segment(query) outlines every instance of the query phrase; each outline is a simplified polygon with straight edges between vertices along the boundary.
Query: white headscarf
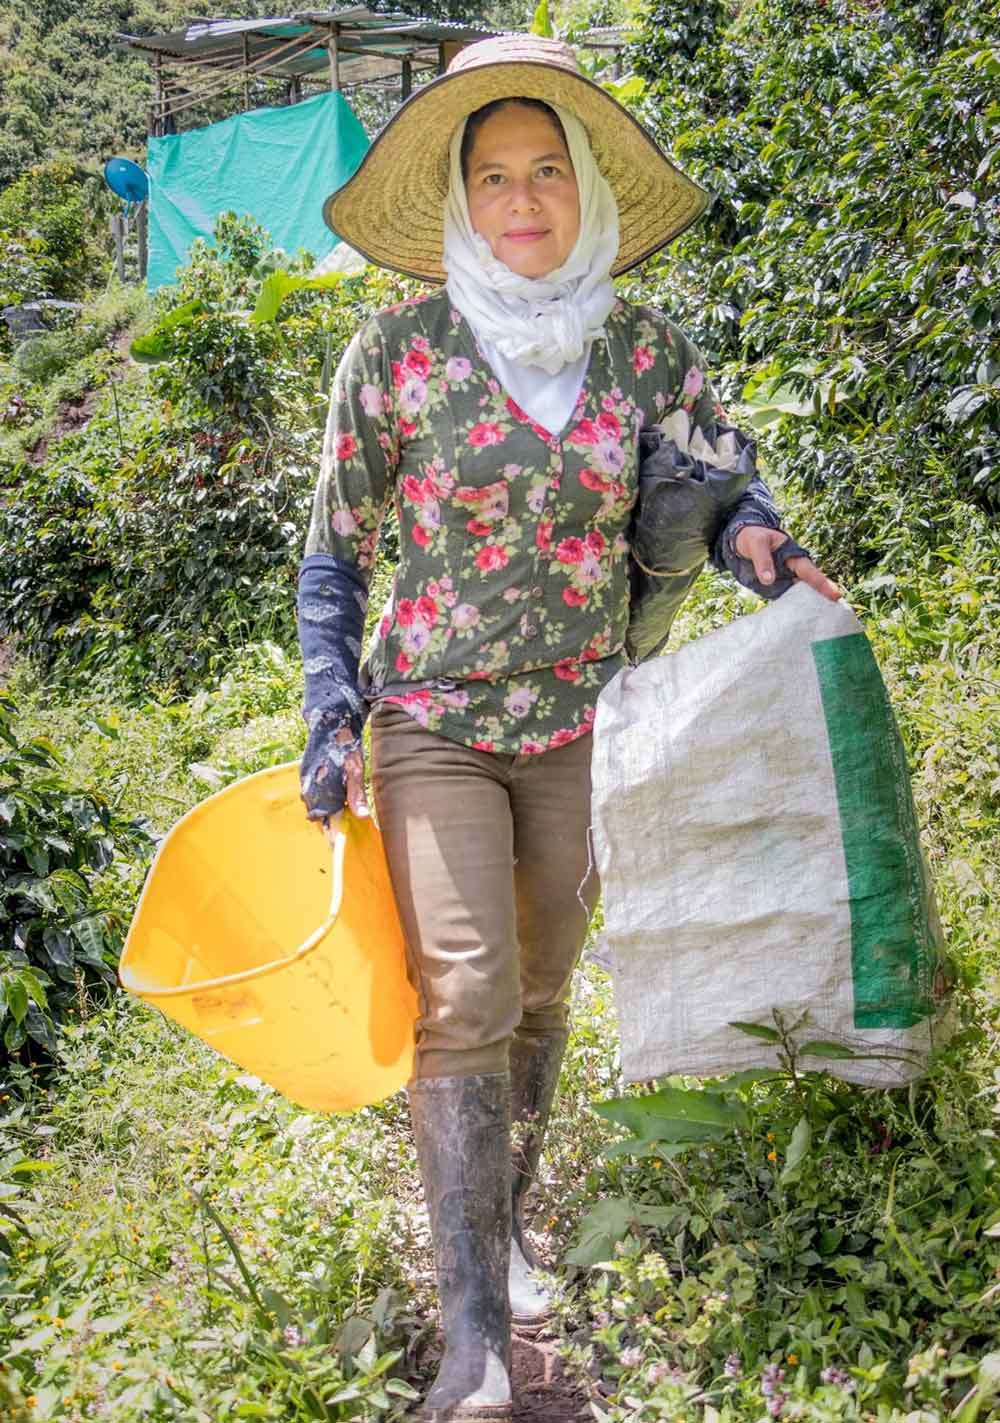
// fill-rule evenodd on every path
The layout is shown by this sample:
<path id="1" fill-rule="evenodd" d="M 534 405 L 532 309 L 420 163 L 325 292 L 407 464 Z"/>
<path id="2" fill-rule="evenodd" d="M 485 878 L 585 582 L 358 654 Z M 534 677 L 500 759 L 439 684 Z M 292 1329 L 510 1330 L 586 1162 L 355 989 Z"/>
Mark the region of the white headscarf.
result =
<path id="1" fill-rule="evenodd" d="M 461 147 L 467 119 L 456 128 L 450 143 L 450 187 L 445 209 L 444 258 L 449 296 L 483 343 L 516 366 L 534 366 L 553 376 L 567 366 L 581 365 L 581 381 L 591 343 L 601 334 L 616 298 L 610 274 L 619 246 L 618 209 L 610 187 L 597 168 L 585 128 L 574 114 L 552 103 L 564 131 L 578 187 L 580 206 L 580 233 L 564 264 L 543 278 L 521 277 L 494 256 L 488 242 L 472 228 L 461 165 Z"/>

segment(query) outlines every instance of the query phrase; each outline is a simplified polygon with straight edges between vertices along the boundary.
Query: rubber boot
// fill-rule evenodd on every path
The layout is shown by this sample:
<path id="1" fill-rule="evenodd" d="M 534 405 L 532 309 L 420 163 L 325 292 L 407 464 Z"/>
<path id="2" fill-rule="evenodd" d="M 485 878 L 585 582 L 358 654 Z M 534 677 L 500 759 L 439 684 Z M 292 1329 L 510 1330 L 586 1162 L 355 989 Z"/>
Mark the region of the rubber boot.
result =
<path id="1" fill-rule="evenodd" d="M 525 1197 L 536 1174 L 551 1107 L 558 1081 L 568 1033 L 564 1032 L 533 1036 L 515 1034 L 510 1045 L 511 1103 L 512 1122 L 517 1126 L 517 1143 L 512 1154 L 511 1180 L 512 1196 L 512 1232 L 509 1275 L 509 1293 L 513 1325 L 525 1331 L 540 1328 L 551 1314 L 552 1299 L 537 1277 L 538 1262 L 525 1236 L 522 1214 Z"/>
<path id="2" fill-rule="evenodd" d="M 426 1079 L 409 1086 L 410 1111 L 431 1226 L 445 1350 L 437 1377 L 418 1416 L 427 1423 L 476 1423 L 480 1420 L 509 1420 L 513 1417 L 510 1378 L 510 1310 L 507 1283 L 511 1225 L 509 1075 L 505 1073 Z"/>

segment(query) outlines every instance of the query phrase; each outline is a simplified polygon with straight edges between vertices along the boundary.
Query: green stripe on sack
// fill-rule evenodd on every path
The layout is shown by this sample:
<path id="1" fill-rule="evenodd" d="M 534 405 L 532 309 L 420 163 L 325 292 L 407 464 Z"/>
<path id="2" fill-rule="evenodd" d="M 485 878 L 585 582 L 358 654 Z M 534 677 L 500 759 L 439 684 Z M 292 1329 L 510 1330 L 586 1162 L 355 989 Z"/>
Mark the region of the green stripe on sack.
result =
<path id="1" fill-rule="evenodd" d="M 930 892 L 921 855 L 904 747 L 875 658 L 863 633 L 814 642 L 811 647 L 818 676 L 834 773 L 850 897 L 855 1028 L 903 1028 L 912 1026 L 932 1013 L 932 985 L 938 954 L 930 916 Z"/>

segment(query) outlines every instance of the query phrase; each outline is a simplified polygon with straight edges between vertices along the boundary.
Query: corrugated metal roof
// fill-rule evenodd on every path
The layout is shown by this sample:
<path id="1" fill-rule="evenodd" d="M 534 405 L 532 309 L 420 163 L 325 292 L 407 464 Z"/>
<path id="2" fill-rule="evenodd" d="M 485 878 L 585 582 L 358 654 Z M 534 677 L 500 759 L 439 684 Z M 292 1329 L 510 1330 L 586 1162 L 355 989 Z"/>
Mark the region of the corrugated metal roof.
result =
<path id="1" fill-rule="evenodd" d="M 333 32 L 337 37 L 341 83 L 347 85 L 398 73 L 401 60 L 410 59 L 417 68 L 437 64 L 439 45 L 471 42 L 498 33 L 491 28 L 414 17 L 398 13 L 376 13 L 360 6 L 334 10 L 297 12 L 289 16 L 260 19 L 197 19 L 181 30 L 148 35 L 118 34 L 119 42 L 134 51 L 176 69 L 198 68 L 218 72 L 246 67 L 279 78 L 304 77 L 329 67 L 327 41 Z"/>

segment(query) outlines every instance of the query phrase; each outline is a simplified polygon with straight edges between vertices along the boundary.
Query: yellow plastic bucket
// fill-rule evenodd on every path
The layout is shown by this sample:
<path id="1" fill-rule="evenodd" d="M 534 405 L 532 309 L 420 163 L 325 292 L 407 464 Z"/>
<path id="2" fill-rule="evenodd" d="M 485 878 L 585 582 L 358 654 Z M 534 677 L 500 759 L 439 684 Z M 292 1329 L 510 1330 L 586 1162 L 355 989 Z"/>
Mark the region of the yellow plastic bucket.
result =
<path id="1" fill-rule="evenodd" d="M 220 1052 L 300 1105 L 329 1113 L 379 1101 L 397 1090 L 411 1074 L 417 1001 L 406 974 L 404 943 L 379 832 L 373 821 L 348 816 L 333 848 L 307 820 L 300 797 L 296 763 L 259 772 L 215 794 L 183 817 L 164 840 L 154 861 L 126 941 L 118 969 L 123 987 L 165 1012 Z"/>

